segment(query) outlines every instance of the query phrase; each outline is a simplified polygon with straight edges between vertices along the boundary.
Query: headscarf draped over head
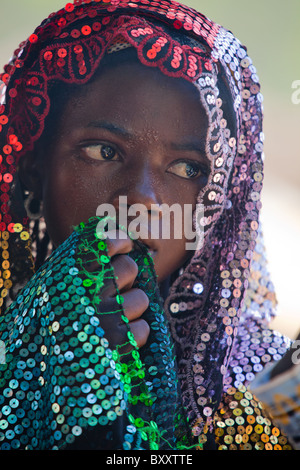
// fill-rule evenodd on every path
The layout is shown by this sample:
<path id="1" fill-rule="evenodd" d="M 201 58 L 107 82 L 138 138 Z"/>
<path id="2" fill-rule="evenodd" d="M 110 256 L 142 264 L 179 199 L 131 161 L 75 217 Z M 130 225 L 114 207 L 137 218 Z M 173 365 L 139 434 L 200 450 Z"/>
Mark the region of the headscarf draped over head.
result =
<path id="1" fill-rule="evenodd" d="M 15 291 L 32 277 L 34 270 L 34 255 L 32 247 L 32 224 L 24 209 L 22 189 L 17 174 L 19 159 L 32 149 L 44 130 L 45 121 L 51 106 L 49 93 L 56 82 L 83 85 L 91 79 L 106 53 L 129 45 L 136 50 L 139 61 L 147 67 L 156 67 L 166 76 L 186 79 L 199 90 L 199 100 L 206 111 L 209 123 L 206 144 L 206 153 L 210 163 L 209 181 L 198 197 L 197 203 L 205 208 L 203 217 L 194 216 L 195 227 L 201 240 L 191 260 L 173 284 L 165 303 L 165 310 L 175 348 L 182 405 L 195 439 L 212 426 L 223 395 L 236 387 L 248 385 L 265 364 L 281 357 L 287 345 L 284 338 L 268 330 L 267 323 L 274 314 L 275 297 L 266 267 L 263 242 L 259 219 L 263 173 L 262 97 L 256 71 L 246 49 L 230 32 L 194 10 L 171 0 L 110 0 L 78 0 L 48 17 L 15 52 L 11 61 L 0 76 L 2 93 L 0 109 L 1 213 L 1 303 L 6 306 L 15 296 Z"/>

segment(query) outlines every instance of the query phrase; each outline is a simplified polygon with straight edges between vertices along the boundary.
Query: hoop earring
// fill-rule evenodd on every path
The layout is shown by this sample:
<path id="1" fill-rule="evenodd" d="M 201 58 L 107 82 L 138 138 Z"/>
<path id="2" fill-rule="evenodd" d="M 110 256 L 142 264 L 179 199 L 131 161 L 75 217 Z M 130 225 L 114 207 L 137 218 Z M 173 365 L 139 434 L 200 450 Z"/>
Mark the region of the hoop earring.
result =
<path id="1" fill-rule="evenodd" d="M 30 219 L 37 220 L 42 216 L 42 209 L 43 209 L 42 205 L 42 201 L 40 201 L 34 197 L 34 193 L 30 192 L 24 203 L 24 206 L 28 216 Z"/>

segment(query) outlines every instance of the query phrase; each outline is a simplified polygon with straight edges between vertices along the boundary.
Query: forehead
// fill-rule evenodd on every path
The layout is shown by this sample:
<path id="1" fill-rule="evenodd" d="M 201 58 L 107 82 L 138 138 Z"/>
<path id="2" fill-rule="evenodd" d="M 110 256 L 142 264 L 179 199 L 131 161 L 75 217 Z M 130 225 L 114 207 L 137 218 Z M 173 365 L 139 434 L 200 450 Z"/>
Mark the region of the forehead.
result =
<path id="1" fill-rule="evenodd" d="M 123 125 L 128 129 L 149 135 L 150 130 L 160 133 L 174 133 L 180 131 L 192 134 L 205 134 L 207 126 L 206 112 L 200 102 L 199 90 L 192 84 L 183 79 L 167 77 L 158 69 L 144 66 L 137 61 L 131 61 L 124 63 L 116 63 L 112 66 L 103 67 L 91 82 L 70 91 L 67 99 L 62 104 L 60 124 L 61 128 L 88 126 L 100 119 L 108 119 L 116 124 Z"/>

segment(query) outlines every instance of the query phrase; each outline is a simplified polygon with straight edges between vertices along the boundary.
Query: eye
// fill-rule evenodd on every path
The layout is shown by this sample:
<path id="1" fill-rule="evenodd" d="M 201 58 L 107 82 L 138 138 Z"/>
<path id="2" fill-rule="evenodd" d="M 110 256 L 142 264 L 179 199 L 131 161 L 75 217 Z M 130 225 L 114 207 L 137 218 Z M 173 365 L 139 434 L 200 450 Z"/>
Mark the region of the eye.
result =
<path id="1" fill-rule="evenodd" d="M 199 163 L 195 161 L 191 162 L 191 161 L 187 162 L 181 161 L 183 162 L 179 162 L 172 165 L 168 168 L 168 172 L 169 172 L 186 179 L 193 179 L 202 176 L 206 176 L 208 175 L 208 171 L 204 166 Z"/>
<path id="2" fill-rule="evenodd" d="M 118 154 L 114 148 L 110 145 L 106 144 L 95 144 L 91 145 L 82 147 L 82 149 L 86 156 L 92 159 L 102 161 L 109 161 L 118 159 Z"/>

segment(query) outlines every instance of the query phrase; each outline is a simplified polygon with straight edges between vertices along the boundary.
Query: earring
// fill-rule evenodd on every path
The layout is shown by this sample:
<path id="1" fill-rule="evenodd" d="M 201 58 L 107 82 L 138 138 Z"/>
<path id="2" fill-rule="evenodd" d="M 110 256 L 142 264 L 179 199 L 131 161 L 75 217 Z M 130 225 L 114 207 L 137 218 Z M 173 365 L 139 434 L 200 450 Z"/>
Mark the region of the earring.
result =
<path id="1" fill-rule="evenodd" d="M 34 197 L 34 193 L 30 192 L 24 203 L 24 206 L 26 210 L 27 214 L 30 219 L 37 220 L 42 216 L 42 201 L 39 200 Z"/>

